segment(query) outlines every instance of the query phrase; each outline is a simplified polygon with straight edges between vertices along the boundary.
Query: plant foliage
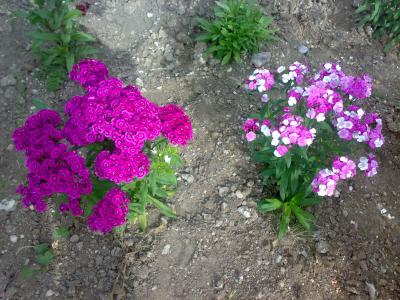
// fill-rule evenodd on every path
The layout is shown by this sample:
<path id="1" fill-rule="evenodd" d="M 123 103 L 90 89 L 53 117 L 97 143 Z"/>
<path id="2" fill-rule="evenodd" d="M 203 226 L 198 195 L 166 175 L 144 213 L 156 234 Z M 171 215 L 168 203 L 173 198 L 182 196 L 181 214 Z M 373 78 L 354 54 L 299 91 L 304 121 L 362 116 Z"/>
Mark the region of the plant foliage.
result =
<path id="1" fill-rule="evenodd" d="M 358 8 L 356 12 L 360 15 L 360 25 L 370 24 L 374 31 L 373 37 L 387 37 L 387 43 L 385 47 L 385 52 L 389 51 L 392 47 L 400 43 L 400 0 L 364 0 L 362 4 Z"/>
<path id="2" fill-rule="evenodd" d="M 46 81 L 47 88 L 52 91 L 58 90 L 77 60 L 93 55 L 97 51 L 87 44 L 96 40 L 94 37 L 80 30 L 77 20 L 82 16 L 82 12 L 77 9 L 71 9 L 70 4 L 73 0 L 34 0 L 34 6 L 31 10 L 18 12 L 18 16 L 26 18 L 30 23 L 37 28 L 33 31 L 28 33 L 32 40 L 32 50 L 34 57 L 41 63 L 41 70 L 40 74 Z"/>
<path id="3" fill-rule="evenodd" d="M 273 20 L 271 16 L 264 16 L 258 7 L 244 0 L 225 0 L 223 1 L 217 1 L 214 11 L 215 17 L 211 22 L 201 18 L 198 19 L 199 26 L 207 32 L 197 37 L 197 40 L 205 42 L 209 45 L 207 52 L 211 54 L 216 58 L 220 60 L 222 64 L 228 64 L 233 60 L 240 61 L 241 55 L 247 52 L 252 53 L 256 52 L 259 48 L 260 44 L 264 42 L 271 42 L 275 40 L 275 30 L 270 27 Z"/>

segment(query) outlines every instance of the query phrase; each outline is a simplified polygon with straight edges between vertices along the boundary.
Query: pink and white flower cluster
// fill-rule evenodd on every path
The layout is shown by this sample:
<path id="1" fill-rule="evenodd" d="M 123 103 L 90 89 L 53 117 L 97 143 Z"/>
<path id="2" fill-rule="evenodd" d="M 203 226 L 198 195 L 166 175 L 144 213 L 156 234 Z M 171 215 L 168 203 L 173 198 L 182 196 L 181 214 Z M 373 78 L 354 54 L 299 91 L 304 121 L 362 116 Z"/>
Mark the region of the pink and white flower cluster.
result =
<path id="1" fill-rule="evenodd" d="M 315 119 L 319 122 L 324 121 L 328 112 L 332 111 L 337 112 L 341 112 L 343 109 L 343 101 L 341 95 L 333 90 L 313 85 L 306 89 L 307 101 L 307 106 L 308 110 L 307 113 L 307 117 L 311 119 Z"/>
<path id="2" fill-rule="evenodd" d="M 268 70 L 264 69 L 256 69 L 253 73 L 253 74 L 249 76 L 245 83 L 246 83 L 246 88 L 250 90 L 258 90 L 258 92 L 262 93 L 267 91 L 271 89 L 275 83 L 275 80 L 272 73 Z"/>
<path id="3" fill-rule="evenodd" d="M 333 119 L 333 124 L 338 130 L 338 134 L 340 138 L 348 141 L 353 140 L 366 143 L 372 149 L 380 148 L 384 142 L 384 137 L 382 133 L 382 121 L 377 114 L 373 113 L 365 114 L 365 111 L 361 108 L 355 105 L 350 105 L 343 111 L 335 115 Z"/>
<path id="4" fill-rule="evenodd" d="M 326 169 L 320 170 L 314 178 L 312 182 L 313 191 L 320 196 L 331 196 L 335 193 L 337 185 L 339 181 L 351 178 L 356 175 L 356 164 L 350 159 L 344 156 L 334 158 L 332 166 L 332 170 Z"/>
<path id="5" fill-rule="evenodd" d="M 323 132 L 328 127 L 336 129 L 340 139 L 347 141 L 355 141 L 367 144 L 371 150 L 375 150 L 384 144 L 384 137 L 382 133 L 382 119 L 375 113 L 366 113 L 361 106 L 362 100 L 372 96 L 372 78 L 366 74 L 358 77 L 346 75 L 339 64 L 326 62 L 314 76 L 309 73 L 310 68 L 300 62 L 295 62 L 287 68 L 281 66 L 274 72 L 279 86 L 285 91 L 288 107 L 280 100 L 271 100 L 265 92 L 272 88 L 274 83 L 272 72 L 263 69 L 263 74 L 268 74 L 268 87 L 264 86 L 265 82 L 263 80 L 261 90 L 263 102 L 268 102 L 263 112 L 268 116 L 269 120 L 248 119 L 243 127 L 248 141 L 254 141 L 260 136 L 270 137 L 266 140 L 273 148 L 275 157 L 284 157 L 293 146 L 306 147 L 312 145 L 316 137 L 316 131 L 313 127 L 320 128 Z M 321 196 L 332 196 L 339 181 L 351 178 L 356 174 L 356 163 L 345 156 L 335 157 L 332 168 L 319 170 L 312 183 L 314 191 Z M 360 158 L 358 166 L 369 178 L 377 173 L 378 164 L 373 153 Z M 256 90 L 259 85 L 254 74 L 246 81 L 249 89 Z"/>
<path id="6" fill-rule="evenodd" d="M 375 158 L 375 156 L 371 153 L 366 157 L 364 156 L 360 157 L 358 166 L 361 171 L 364 171 L 365 176 L 370 177 L 371 177 L 377 174 L 377 171 L 378 163 Z"/>
<path id="7" fill-rule="evenodd" d="M 282 117 L 278 126 L 276 127 L 272 125 L 271 121 L 266 119 L 262 122 L 261 127 L 258 119 L 247 119 L 243 125 L 243 129 L 246 133 L 246 138 L 249 142 L 255 140 L 257 136 L 257 133 L 261 133 L 265 136 L 272 138 L 271 145 L 277 147 L 274 153 L 275 156 L 280 157 L 284 156 L 292 146 L 296 145 L 300 147 L 306 147 L 311 145 L 315 137 L 316 131 L 314 128 L 310 129 L 302 125 L 304 120 L 301 117 L 293 115 L 290 113 L 285 113 Z"/>
<path id="8" fill-rule="evenodd" d="M 309 73 L 309 69 L 307 66 L 296 61 L 288 67 L 288 71 L 286 74 L 286 68 L 282 66 L 277 69 L 277 72 L 282 75 L 281 79 L 284 84 L 289 83 L 293 86 L 295 82 L 297 85 L 301 85 L 303 83 L 305 76 Z"/>

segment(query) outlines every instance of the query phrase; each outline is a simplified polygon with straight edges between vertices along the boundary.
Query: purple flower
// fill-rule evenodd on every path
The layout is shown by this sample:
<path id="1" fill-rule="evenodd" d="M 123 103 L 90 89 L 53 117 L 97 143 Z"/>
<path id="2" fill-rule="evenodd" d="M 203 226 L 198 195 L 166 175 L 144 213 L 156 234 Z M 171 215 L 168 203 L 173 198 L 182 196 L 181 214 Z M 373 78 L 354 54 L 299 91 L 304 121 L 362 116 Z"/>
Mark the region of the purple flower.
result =
<path id="1" fill-rule="evenodd" d="M 358 166 L 360 170 L 364 171 L 364 175 L 368 177 L 371 177 L 376 175 L 377 173 L 378 163 L 375 158 L 375 157 L 372 153 L 365 157 L 360 157 Z"/>
<path id="2" fill-rule="evenodd" d="M 360 99 L 364 99 L 370 97 L 372 93 L 372 80 L 370 76 L 368 75 L 364 75 L 361 79 L 361 77 L 346 76 L 342 78 L 341 77 L 340 86 L 343 92 L 353 97 Z"/>
<path id="3" fill-rule="evenodd" d="M 338 174 L 340 179 L 348 179 L 354 177 L 356 174 L 356 165 L 353 161 L 348 158 L 344 156 L 340 157 L 337 157 L 334 159 L 332 169 L 335 174 Z"/>

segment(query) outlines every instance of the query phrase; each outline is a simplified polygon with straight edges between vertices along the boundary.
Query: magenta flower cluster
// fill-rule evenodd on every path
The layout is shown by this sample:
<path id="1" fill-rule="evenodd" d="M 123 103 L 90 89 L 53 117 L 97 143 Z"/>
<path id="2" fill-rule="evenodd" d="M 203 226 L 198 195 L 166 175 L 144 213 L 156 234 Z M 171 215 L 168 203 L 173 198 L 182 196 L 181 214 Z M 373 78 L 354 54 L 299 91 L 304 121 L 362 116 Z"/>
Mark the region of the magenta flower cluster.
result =
<path id="1" fill-rule="evenodd" d="M 28 183 L 18 187 L 17 192 L 23 196 L 24 207 L 32 206 L 37 212 L 44 212 L 47 206 L 46 197 L 59 193 L 68 195 L 68 202 L 60 205 L 60 211 L 77 216 L 83 216 L 81 196 L 92 192 L 93 187 L 85 159 L 76 151 L 70 150 L 104 141 L 108 150 L 101 151 L 94 160 L 94 171 L 98 177 L 119 184 L 128 183 L 137 178 L 141 179 L 150 173 L 150 158 L 142 151 L 146 142 L 152 142 L 161 136 L 166 137 L 171 144 L 183 146 L 193 137 L 191 121 L 182 108 L 172 104 L 160 107 L 143 97 L 137 87 L 124 85 L 119 79 L 110 77 L 107 67 L 100 61 L 89 59 L 74 65 L 69 77 L 87 89 L 85 95 L 72 97 L 64 107 L 66 118 L 64 125 L 59 113 L 51 110 L 42 110 L 28 117 L 24 125 L 14 131 L 13 138 L 17 150 L 25 151 Z M 122 225 L 126 220 L 129 200 L 126 194 L 118 188 L 114 188 L 95 206 L 93 214 L 88 218 L 88 224 L 90 229 L 104 233 L 108 232 L 114 227 Z"/>
<path id="2" fill-rule="evenodd" d="M 102 233 L 106 233 L 110 232 L 114 228 L 123 225 L 126 221 L 126 217 L 128 213 L 128 209 L 129 199 L 125 193 L 121 190 L 117 188 L 114 188 L 107 192 L 104 198 L 97 203 L 93 208 L 93 213 L 88 217 L 87 222 L 89 228 L 93 231 L 98 231 Z"/>
<path id="3" fill-rule="evenodd" d="M 327 113 L 331 111 L 338 112 L 343 111 L 343 102 L 342 98 L 340 94 L 330 89 L 323 88 L 313 85 L 306 90 L 307 100 L 307 107 L 308 109 L 307 113 L 307 117 L 311 119 L 315 119 L 319 122 L 324 121 Z"/>
<path id="4" fill-rule="evenodd" d="M 131 86 L 124 87 L 123 82 L 116 78 L 109 78 L 105 65 L 94 60 L 85 60 L 76 65 L 70 75 L 71 79 L 76 81 L 87 88 L 87 93 L 83 96 L 74 97 L 67 103 L 65 111 L 68 117 L 64 130 L 67 138 L 73 145 L 82 146 L 107 139 L 114 142 L 115 148 L 112 152 L 106 151 L 100 153 L 95 162 L 96 174 L 101 178 L 109 180 L 118 184 L 131 182 L 134 178 L 143 178 L 149 173 L 150 161 L 142 152 L 142 148 L 147 141 L 153 141 L 162 134 L 173 144 L 184 146 L 192 137 L 192 126 L 189 118 L 181 108 L 172 104 L 160 107 L 143 97 L 138 88 Z"/>
<path id="5" fill-rule="evenodd" d="M 90 194 L 92 190 L 92 184 L 89 178 L 89 171 L 86 167 L 84 158 L 80 156 L 77 152 L 68 150 L 68 146 L 61 141 L 64 137 L 63 131 L 58 128 L 61 124 L 61 117 L 57 112 L 50 110 L 41 110 L 41 111 L 28 117 L 24 125 L 13 132 L 13 139 L 17 150 L 26 152 L 26 166 L 28 170 L 27 177 L 28 181 L 27 185 L 20 185 L 17 190 L 23 197 L 23 203 L 26 208 L 32 205 L 37 212 L 45 212 L 47 205 L 43 198 L 59 193 L 67 194 L 71 205 L 67 207 L 73 214 L 78 215 L 82 214 L 80 207 L 76 204 L 82 194 Z"/>

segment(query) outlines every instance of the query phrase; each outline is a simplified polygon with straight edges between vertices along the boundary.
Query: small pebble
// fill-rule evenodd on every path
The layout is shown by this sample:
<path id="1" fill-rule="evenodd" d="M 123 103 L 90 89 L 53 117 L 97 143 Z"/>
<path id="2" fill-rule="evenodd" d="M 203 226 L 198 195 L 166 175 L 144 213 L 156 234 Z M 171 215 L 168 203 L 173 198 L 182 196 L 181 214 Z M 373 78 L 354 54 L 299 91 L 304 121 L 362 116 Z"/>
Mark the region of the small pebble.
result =
<path id="1" fill-rule="evenodd" d="M 168 244 L 166 245 L 165 245 L 163 249 L 161 254 L 163 255 L 167 255 L 171 253 L 171 246 L 172 245 Z"/>
<path id="2" fill-rule="evenodd" d="M 10 240 L 12 243 L 16 243 L 18 239 L 19 238 L 15 235 L 11 235 L 10 238 Z"/>
<path id="3" fill-rule="evenodd" d="M 54 291 L 50 290 L 48 290 L 45 295 L 46 297 L 50 297 L 54 295 L 55 294 Z"/>
<path id="4" fill-rule="evenodd" d="M 329 245 L 326 241 L 322 240 L 317 243 L 316 248 L 317 252 L 321 254 L 325 254 L 329 252 Z"/>
<path id="5" fill-rule="evenodd" d="M 300 45 L 298 48 L 298 50 L 301 54 L 305 54 L 308 53 L 309 49 L 308 47 L 304 45 Z"/>

